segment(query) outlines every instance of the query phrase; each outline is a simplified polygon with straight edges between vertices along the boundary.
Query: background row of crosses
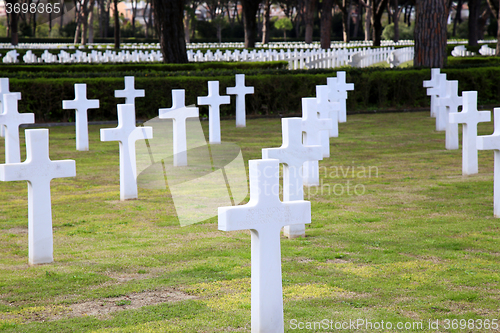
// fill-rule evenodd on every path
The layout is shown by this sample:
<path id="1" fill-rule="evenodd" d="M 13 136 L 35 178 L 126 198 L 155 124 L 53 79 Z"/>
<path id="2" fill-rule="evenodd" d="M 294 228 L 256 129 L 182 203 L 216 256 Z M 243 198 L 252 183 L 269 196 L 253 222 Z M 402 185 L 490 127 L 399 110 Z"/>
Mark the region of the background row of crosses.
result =
<path id="1" fill-rule="evenodd" d="M 478 150 L 494 150 L 494 217 L 500 217 L 500 108 L 494 108 L 494 134 L 487 136 L 477 136 L 477 127 L 478 123 L 491 121 L 491 111 L 477 111 L 477 99 L 478 95 L 477 91 L 462 92 L 462 97 L 458 96 L 458 81 L 447 81 L 445 73 L 440 73 L 440 68 L 431 69 L 431 80 L 423 81 L 423 86 L 427 88 L 427 95 L 431 96 L 431 117 L 436 117 L 436 131 L 446 131 L 446 149 L 458 149 L 459 145 L 458 124 L 462 124 L 463 131 L 462 140 L 462 173 L 464 176 L 478 174 Z M 458 112 L 459 106 L 462 106 L 462 112 Z"/>

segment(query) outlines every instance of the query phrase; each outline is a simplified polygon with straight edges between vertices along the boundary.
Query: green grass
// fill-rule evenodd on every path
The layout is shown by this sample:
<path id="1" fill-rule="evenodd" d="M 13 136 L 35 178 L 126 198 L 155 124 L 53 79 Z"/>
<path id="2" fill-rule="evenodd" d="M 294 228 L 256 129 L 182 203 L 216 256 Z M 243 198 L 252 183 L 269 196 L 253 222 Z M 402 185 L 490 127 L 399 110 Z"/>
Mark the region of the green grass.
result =
<path id="1" fill-rule="evenodd" d="M 331 138 L 331 157 L 320 162 L 322 187 L 304 190 L 312 205 L 312 222 L 306 229 L 307 237 L 293 240 L 281 238 L 285 331 L 327 332 L 335 329 L 293 330 L 291 319 L 303 322 L 364 320 L 374 322 L 422 322 L 426 332 L 430 321 L 440 320 L 440 332 L 465 330 L 444 328 L 445 320 L 499 320 L 500 246 L 500 222 L 493 217 L 493 155 L 491 151 L 479 152 L 480 174 L 467 177 L 461 176 L 461 151 L 444 150 L 444 133 L 434 131 L 435 121 L 424 112 L 348 116 L 348 123 L 340 124 L 340 138 Z M 217 230 L 217 217 L 185 228 L 179 226 L 172 200 L 166 191 L 139 189 L 139 200 L 119 202 L 118 142 L 99 142 L 99 126 L 90 126 L 90 152 L 75 151 L 74 127 L 50 128 L 50 159 L 76 159 L 77 177 L 52 180 L 52 190 L 55 263 L 31 267 L 27 266 L 27 182 L 1 182 L 0 188 L 0 332 L 250 332 L 250 232 L 225 232 Z M 247 128 L 235 128 L 234 121 L 222 121 L 222 141 L 237 143 L 241 147 L 245 160 L 261 158 L 261 148 L 281 146 L 280 119 L 247 120 Z M 492 134 L 492 123 L 480 123 L 479 135 Z M 468 329 L 475 332 L 496 330 Z M 1 143 L 0 163 L 4 153 Z M 363 328 L 357 331 L 376 331 Z"/>

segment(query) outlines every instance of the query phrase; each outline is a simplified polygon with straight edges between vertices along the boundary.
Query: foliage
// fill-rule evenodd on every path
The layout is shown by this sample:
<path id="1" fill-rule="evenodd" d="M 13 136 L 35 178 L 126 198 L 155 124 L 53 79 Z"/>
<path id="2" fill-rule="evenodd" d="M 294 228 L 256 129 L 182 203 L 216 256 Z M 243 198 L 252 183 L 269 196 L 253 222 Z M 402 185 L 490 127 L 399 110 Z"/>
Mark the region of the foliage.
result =
<path id="1" fill-rule="evenodd" d="M 128 21 L 121 27 L 120 32 L 121 37 L 127 38 L 128 37 L 142 38 L 145 36 L 144 33 L 144 28 L 140 23 L 136 21 L 135 26 L 135 36 L 134 34 L 134 30 L 132 26 L 131 21 Z"/>
<path id="2" fill-rule="evenodd" d="M 409 27 L 405 24 L 400 23 L 398 26 L 399 28 L 399 39 L 402 40 L 413 40 L 414 26 Z M 382 33 L 382 39 L 385 40 L 394 40 L 395 31 L 394 27 L 394 23 L 393 23 L 386 25 Z"/>
<path id="3" fill-rule="evenodd" d="M 76 22 L 74 21 L 72 21 L 62 27 L 59 31 L 60 31 L 60 35 L 63 37 L 74 37 L 76 29 Z"/>
<path id="4" fill-rule="evenodd" d="M 457 22 L 456 31 L 456 35 L 454 36 L 452 35 L 453 31 L 453 23 L 447 26 L 447 30 L 448 38 L 468 39 L 468 30 L 469 32 L 468 25 L 468 20 L 463 20 L 459 25 Z"/>
<path id="5" fill-rule="evenodd" d="M 293 27 L 292 23 L 290 19 L 286 17 L 279 19 L 273 23 L 276 29 L 285 31 L 287 30 L 291 30 Z"/>

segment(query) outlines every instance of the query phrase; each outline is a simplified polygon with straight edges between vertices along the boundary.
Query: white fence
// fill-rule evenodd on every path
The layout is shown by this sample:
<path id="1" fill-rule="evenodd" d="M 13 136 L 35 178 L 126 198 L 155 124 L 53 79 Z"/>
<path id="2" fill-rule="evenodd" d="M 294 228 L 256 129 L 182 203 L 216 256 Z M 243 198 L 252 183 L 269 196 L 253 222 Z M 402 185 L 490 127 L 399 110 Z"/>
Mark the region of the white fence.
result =
<path id="1" fill-rule="evenodd" d="M 396 49 L 392 46 L 374 49 L 369 47 L 371 42 L 358 41 L 349 43 L 334 42 L 329 50 L 321 49 L 319 43 L 306 44 L 302 42 L 289 42 L 269 43 L 263 48 L 250 51 L 246 49 L 224 50 L 224 48 L 234 48 L 243 47 L 242 43 L 206 43 L 188 44 L 187 56 L 189 61 L 194 62 L 221 61 L 288 61 L 290 69 L 329 68 L 334 68 L 343 66 L 366 67 L 383 62 L 389 63 L 391 68 L 413 59 L 413 46 Z M 85 47 L 63 44 L 20 44 L 15 48 L 28 50 L 22 58 L 23 63 L 113 63 L 140 62 L 156 62 L 164 60 L 157 43 L 142 44 L 132 43 L 121 44 L 123 49 L 119 52 L 112 50 L 113 44 L 93 44 Z M 15 50 L 9 50 L 1 60 L 5 63 L 19 63 L 19 53 Z M 455 56 L 462 56 L 473 55 L 463 45 L 459 45 L 451 52 Z M 481 55 L 494 55 L 495 51 L 484 44 L 480 51 Z M 414 41 L 402 41 L 396 44 L 391 41 L 383 41 L 384 44 L 405 45 L 412 45 Z M 45 49 L 44 53 L 39 57 L 33 54 L 31 50 Z M 0 44 L 0 49 L 13 49 L 11 44 Z M 467 41 L 450 41 L 449 44 L 463 44 Z M 52 54 L 49 50 L 59 49 L 59 54 Z M 217 46 L 222 48 L 214 52 L 210 50 Z"/>
<path id="2" fill-rule="evenodd" d="M 397 67 L 406 62 L 410 61 L 414 59 L 414 48 L 412 47 L 408 47 L 404 48 L 399 48 L 392 51 L 388 57 L 387 60 L 391 68 Z"/>

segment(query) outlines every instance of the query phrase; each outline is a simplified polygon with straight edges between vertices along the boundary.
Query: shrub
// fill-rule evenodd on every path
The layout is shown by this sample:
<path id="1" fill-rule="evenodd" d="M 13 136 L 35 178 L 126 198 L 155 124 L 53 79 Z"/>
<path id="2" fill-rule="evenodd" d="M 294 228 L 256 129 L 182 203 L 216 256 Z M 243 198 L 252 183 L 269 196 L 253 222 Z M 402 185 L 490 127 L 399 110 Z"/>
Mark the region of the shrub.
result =
<path id="1" fill-rule="evenodd" d="M 413 37 L 414 31 L 414 26 L 413 24 L 410 28 L 406 24 L 400 23 L 399 26 L 399 39 L 402 40 L 413 40 L 414 36 Z M 394 27 L 394 23 L 391 23 L 385 27 L 382 33 L 382 39 L 387 40 L 393 40 L 394 38 L 395 32 Z"/>
<path id="2" fill-rule="evenodd" d="M 21 112 L 35 112 L 37 122 L 46 121 L 52 122 L 63 121 L 73 118 L 73 110 L 62 110 L 60 101 L 74 99 L 74 83 L 87 83 L 88 99 L 100 99 L 100 109 L 89 111 L 89 120 L 116 120 L 116 105 L 124 101 L 114 98 L 114 90 L 123 88 L 123 77 L 107 77 L 83 78 L 55 78 L 11 79 L 11 91 L 21 91 L 23 98 L 19 105 Z M 421 82 L 430 78 L 430 69 L 351 69 L 347 70 L 347 81 L 355 84 L 355 90 L 349 93 L 347 108 L 349 112 L 411 109 L 429 107 L 430 101 Z M 298 71 L 274 70 L 268 73 L 255 73 L 246 77 L 246 84 L 255 87 L 255 94 L 247 97 L 247 115 L 252 116 L 292 116 L 301 114 L 301 98 L 315 96 L 315 85 L 326 84 L 326 77 L 337 75 L 334 70 L 320 70 Z M 221 93 L 225 92 L 226 87 L 234 86 L 234 73 L 229 75 L 211 76 L 160 76 L 150 77 L 145 75 L 136 77 L 136 88 L 146 90 L 146 97 L 136 99 L 137 119 L 146 119 L 154 117 L 158 114 L 158 108 L 171 107 L 171 89 L 186 89 L 186 105 L 196 104 L 197 97 L 207 95 L 207 80 L 219 80 Z M 460 91 L 479 90 L 479 104 L 500 104 L 500 67 L 477 67 L 469 69 L 443 69 L 450 80 L 460 80 Z M 221 107 L 221 117 L 234 116 L 235 98 L 232 96 L 232 105 Z M 206 114 L 207 110 L 204 106 L 199 112 Z"/>

